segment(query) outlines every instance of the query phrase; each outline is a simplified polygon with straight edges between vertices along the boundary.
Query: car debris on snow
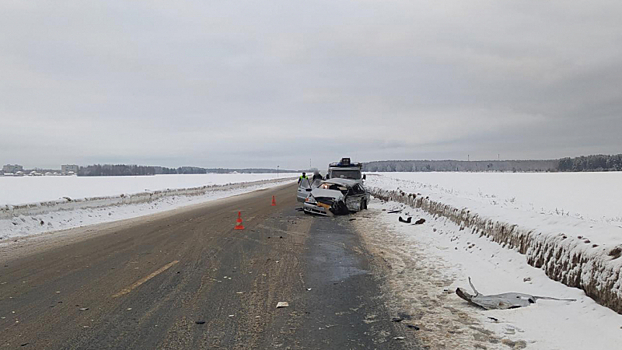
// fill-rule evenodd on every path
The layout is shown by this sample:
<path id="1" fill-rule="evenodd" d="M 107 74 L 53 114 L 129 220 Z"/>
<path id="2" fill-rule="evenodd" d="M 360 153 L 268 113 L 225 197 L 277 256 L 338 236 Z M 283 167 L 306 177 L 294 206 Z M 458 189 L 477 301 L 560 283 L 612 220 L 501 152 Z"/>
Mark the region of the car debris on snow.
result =
<path id="1" fill-rule="evenodd" d="M 512 292 L 493 295 L 482 295 L 476 290 L 469 276 L 469 283 L 475 295 L 471 295 L 462 288 L 457 288 L 456 293 L 459 297 L 471 303 L 481 307 L 487 310 L 494 309 L 509 309 L 525 307 L 535 303 L 538 299 L 562 301 L 576 301 L 576 299 L 561 299 L 549 297 L 537 296 L 521 293 Z"/>
<path id="2" fill-rule="evenodd" d="M 424 223 L 425 223 L 426 220 L 422 218 L 418 219 L 420 220 L 415 221 L 414 225 L 420 225 Z"/>
<path id="3" fill-rule="evenodd" d="M 398 220 L 399 220 L 399 222 L 407 223 L 411 223 L 412 219 L 412 217 L 409 217 L 405 220 L 400 216 Z"/>

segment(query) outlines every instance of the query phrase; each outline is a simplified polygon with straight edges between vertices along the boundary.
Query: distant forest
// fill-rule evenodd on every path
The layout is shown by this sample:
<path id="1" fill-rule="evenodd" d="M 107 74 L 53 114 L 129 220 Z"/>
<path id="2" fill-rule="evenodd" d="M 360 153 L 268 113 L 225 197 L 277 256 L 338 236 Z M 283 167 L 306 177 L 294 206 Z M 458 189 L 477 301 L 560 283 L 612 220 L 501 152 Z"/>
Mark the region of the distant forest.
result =
<path id="1" fill-rule="evenodd" d="M 101 165 L 97 164 L 84 167 L 80 167 L 77 173 L 78 176 L 137 176 L 163 174 L 195 174 L 218 173 L 230 173 L 234 172 L 243 173 L 276 173 L 277 169 L 258 169 L 252 168 L 246 169 L 206 168 L 185 166 L 176 168 L 170 168 L 158 166 L 145 166 L 118 164 L 114 165 L 108 164 Z M 281 173 L 290 172 L 294 172 L 289 170 L 280 170 Z"/>
<path id="2" fill-rule="evenodd" d="M 363 171 L 376 172 L 445 172 L 449 171 L 468 172 L 575 172 L 598 171 L 622 171 L 622 154 L 616 155 L 594 155 L 571 158 L 566 158 L 551 160 L 529 160 L 479 161 L 433 160 L 402 160 L 380 161 L 367 162 L 363 164 Z"/>
<path id="3" fill-rule="evenodd" d="M 571 158 L 563 158 L 559 160 L 558 169 L 560 171 L 571 171 L 575 172 L 588 171 L 622 171 L 622 154 L 615 155 L 594 155 Z"/>
<path id="4" fill-rule="evenodd" d="M 450 171 L 467 172 L 576 172 L 599 171 L 622 171 L 622 154 L 615 155 L 594 155 L 548 160 L 459 161 L 455 160 L 400 160 L 378 161 L 363 163 L 363 171 L 372 172 L 446 172 Z M 115 165 L 108 164 L 102 165 L 97 164 L 79 168 L 77 176 L 131 176 L 165 174 L 195 174 L 218 173 L 276 173 L 277 169 L 248 168 L 244 169 L 185 167 L 171 168 L 156 166 L 144 166 L 119 164 Z M 299 172 L 291 170 L 278 170 L 282 173 Z"/>

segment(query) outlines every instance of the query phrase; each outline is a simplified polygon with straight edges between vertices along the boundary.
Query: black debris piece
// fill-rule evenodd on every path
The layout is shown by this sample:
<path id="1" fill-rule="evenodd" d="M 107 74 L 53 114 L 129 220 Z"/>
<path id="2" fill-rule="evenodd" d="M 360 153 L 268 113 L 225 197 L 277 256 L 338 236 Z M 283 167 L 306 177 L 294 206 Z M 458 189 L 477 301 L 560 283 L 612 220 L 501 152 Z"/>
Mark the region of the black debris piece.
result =
<path id="1" fill-rule="evenodd" d="M 199 321 L 195 321 L 195 323 L 201 325 L 201 324 L 205 324 L 206 322 L 202 320 L 197 320 Z"/>
<path id="2" fill-rule="evenodd" d="M 415 221 L 414 225 L 420 225 L 424 223 L 425 223 L 426 220 L 422 218 L 420 219 L 416 221 Z"/>
<path id="3" fill-rule="evenodd" d="M 420 327 L 416 326 L 417 325 L 407 324 L 407 327 L 415 330 L 420 330 Z"/>
<path id="4" fill-rule="evenodd" d="M 408 217 L 405 221 L 400 215 L 399 220 L 399 222 L 407 223 L 411 223 L 412 219 L 412 217 Z"/>

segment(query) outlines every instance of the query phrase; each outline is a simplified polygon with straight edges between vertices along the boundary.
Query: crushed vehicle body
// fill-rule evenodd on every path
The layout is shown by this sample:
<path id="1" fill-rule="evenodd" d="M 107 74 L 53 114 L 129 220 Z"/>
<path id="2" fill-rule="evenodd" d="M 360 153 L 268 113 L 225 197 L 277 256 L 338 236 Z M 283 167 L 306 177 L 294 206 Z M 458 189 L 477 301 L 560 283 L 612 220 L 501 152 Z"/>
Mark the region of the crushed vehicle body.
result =
<path id="1" fill-rule="evenodd" d="M 321 182 L 317 187 L 312 187 L 302 206 L 305 213 L 319 215 L 342 215 L 366 209 L 370 198 L 369 193 L 359 181 L 347 179 L 330 179 Z"/>

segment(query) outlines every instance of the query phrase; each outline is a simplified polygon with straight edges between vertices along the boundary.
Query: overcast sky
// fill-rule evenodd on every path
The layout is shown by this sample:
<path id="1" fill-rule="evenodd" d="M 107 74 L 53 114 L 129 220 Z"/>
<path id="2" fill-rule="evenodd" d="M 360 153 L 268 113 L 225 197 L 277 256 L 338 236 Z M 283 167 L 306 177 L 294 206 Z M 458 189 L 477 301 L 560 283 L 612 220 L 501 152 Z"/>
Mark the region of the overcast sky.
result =
<path id="1" fill-rule="evenodd" d="M 304 168 L 309 166 L 325 168 L 327 163 L 348 155 L 358 161 L 402 159 L 489 159 L 541 159 L 602 153 L 622 153 L 622 2 L 601 0 L 449 1 L 380 0 L 376 1 L 204 1 L 45 1 L 1 0 L 0 5 L 0 162 L 58 168 L 60 164 L 125 163 L 172 166 Z"/>

